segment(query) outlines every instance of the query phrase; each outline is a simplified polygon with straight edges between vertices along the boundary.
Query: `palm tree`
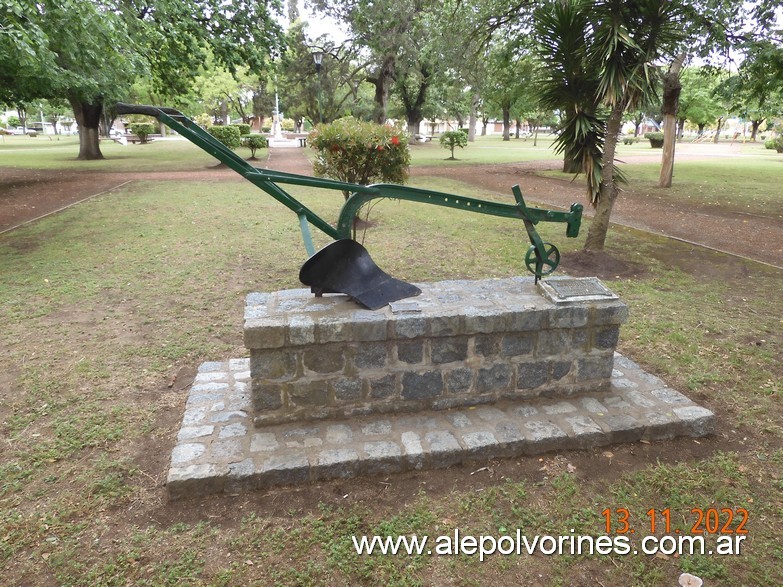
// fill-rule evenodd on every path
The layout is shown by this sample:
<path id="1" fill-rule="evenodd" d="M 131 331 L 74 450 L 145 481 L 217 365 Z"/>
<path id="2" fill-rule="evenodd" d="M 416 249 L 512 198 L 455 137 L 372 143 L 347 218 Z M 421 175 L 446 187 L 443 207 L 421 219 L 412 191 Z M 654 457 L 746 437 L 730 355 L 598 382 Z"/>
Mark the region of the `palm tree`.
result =
<path id="1" fill-rule="evenodd" d="M 640 108 L 653 97 L 661 71 L 654 62 L 674 51 L 681 37 L 680 4 L 669 0 L 638 0 L 631 2 L 620 0 L 551 0 L 538 8 L 535 15 L 535 29 L 539 42 L 539 55 L 544 63 L 542 101 L 545 106 L 562 111 L 563 120 L 555 147 L 567 157 L 579 161 L 587 179 L 588 198 L 595 208 L 595 215 L 584 246 L 586 250 L 603 250 L 612 210 L 619 191 L 618 184 L 623 178 L 613 161 L 625 110 Z"/>

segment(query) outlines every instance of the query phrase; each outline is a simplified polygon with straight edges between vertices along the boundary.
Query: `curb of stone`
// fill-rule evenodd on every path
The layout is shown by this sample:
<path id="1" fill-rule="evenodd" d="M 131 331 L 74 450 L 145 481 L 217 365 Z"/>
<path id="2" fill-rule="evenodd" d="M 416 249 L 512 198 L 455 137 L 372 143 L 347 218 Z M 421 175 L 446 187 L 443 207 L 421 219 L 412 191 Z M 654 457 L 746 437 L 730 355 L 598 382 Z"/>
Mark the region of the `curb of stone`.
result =
<path id="1" fill-rule="evenodd" d="M 561 400 L 538 399 L 525 402 L 511 402 L 413 414 L 381 414 L 337 421 L 298 422 L 255 428 L 251 411 L 249 359 L 202 363 L 190 392 L 167 478 L 169 497 L 175 499 L 225 492 L 229 493 L 364 475 L 391 474 L 408 470 L 444 468 L 467 461 L 540 454 L 554 450 L 572 450 L 645 439 L 660 440 L 683 436 L 698 437 L 714 433 L 715 415 L 644 371 L 632 361 L 617 354 L 610 391 Z"/>

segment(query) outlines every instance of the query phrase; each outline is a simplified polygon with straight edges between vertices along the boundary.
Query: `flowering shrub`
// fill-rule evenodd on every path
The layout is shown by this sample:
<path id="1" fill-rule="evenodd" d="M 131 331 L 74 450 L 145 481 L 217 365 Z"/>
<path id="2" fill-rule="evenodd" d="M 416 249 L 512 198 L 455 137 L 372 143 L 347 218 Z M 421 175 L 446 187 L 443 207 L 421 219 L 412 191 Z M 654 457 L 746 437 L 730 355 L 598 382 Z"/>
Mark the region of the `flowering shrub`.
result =
<path id="1" fill-rule="evenodd" d="M 346 117 L 329 124 L 321 124 L 309 134 L 308 143 L 317 153 L 313 166 L 315 175 L 363 185 L 380 182 L 403 183 L 407 180 L 410 161 L 407 135 L 399 128 L 360 121 L 350 117 Z M 346 200 L 350 196 L 349 192 L 344 192 Z"/>

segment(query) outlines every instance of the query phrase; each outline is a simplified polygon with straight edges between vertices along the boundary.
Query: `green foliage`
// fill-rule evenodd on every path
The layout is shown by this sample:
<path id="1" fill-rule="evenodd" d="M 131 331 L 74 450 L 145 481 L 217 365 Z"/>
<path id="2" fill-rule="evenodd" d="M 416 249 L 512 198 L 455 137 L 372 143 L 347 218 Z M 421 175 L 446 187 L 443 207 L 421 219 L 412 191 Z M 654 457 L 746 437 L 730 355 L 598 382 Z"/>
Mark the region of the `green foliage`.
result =
<path id="1" fill-rule="evenodd" d="M 626 145 L 630 145 L 634 144 L 638 142 L 638 138 L 631 135 L 623 137 L 623 144 Z"/>
<path id="2" fill-rule="evenodd" d="M 313 170 L 317 176 L 326 176 L 337 180 L 365 185 L 379 181 L 395 183 L 403 183 L 407 180 L 410 161 L 407 137 L 400 128 L 360 121 L 348 116 L 329 124 L 320 125 L 309 134 L 308 142 L 317 152 Z M 346 200 L 350 194 L 345 193 Z"/>
<path id="3" fill-rule="evenodd" d="M 764 147 L 767 149 L 774 149 L 779 153 L 783 153 L 783 135 L 774 138 L 770 138 L 764 142 Z"/>
<path id="4" fill-rule="evenodd" d="M 445 131 L 440 137 L 440 143 L 443 148 L 450 149 L 451 154 L 450 159 L 455 159 L 454 154 L 454 150 L 456 147 L 463 148 L 468 145 L 468 135 L 463 130 L 457 130 L 455 131 Z"/>
<path id="5" fill-rule="evenodd" d="M 268 142 L 266 137 L 260 134 L 248 134 L 241 138 L 241 146 L 249 148 L 251 152 L 251 159 L 256 159 L 256 150 L 268 147 Z"/>
<path id="6" fill-rule="evenodd" d="M 662 148 L 664 140 L 664 132 L 649 132 L 644 134 L 644 138 L 649 140 L 652 148 Z"/>
<path id="7" fill-rule="evenodd" d="M 238 129 L 241 137 L 242 136 L 249 135 L 251 131 L 251 126 L 248 124 L 244 123 L 240 123 L 235 125 Z"/>
<path id="8" fill-rule="evenodd" d="M 17 117 L 12 115 L 7 118 L 9 128 L 13 128 L 21 125 L 21 120 Z"/>
<path id="9" fill-rule="evenodd" d="M 227 147 L 231 149 L 235 149 L 240 146 L 240 132 L 237 126 L 230 125 L 226 126 L 213 126 L 208 129 L 208 132 Z"/>
<path id="10" fill-rule="evenodd" d="M 148 136 L 155 132 L 155 128 L 154 124 L 150 123 L 133 123 L 129 126 L 132 133 L 139 137 L 141 144 L 146 144 Z"/>

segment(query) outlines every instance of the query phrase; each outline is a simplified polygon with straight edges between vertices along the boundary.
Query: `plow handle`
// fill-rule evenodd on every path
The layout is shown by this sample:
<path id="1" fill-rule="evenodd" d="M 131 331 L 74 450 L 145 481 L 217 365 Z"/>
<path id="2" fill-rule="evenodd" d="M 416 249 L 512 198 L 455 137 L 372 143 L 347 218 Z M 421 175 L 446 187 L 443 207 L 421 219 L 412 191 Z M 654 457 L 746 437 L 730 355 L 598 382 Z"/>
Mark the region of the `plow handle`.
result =
<path id="1" fill-rule="evenodd" d="M 130 104 L 119 102 L 117 102 L 115 107 L 118 115 L 131 114 L 147 115 L 158 119 L 161 113 L 165 113 L 171 115 L 180 115 L 181 113 L 175 109 L 171 108 L 145 105 Z"/>

